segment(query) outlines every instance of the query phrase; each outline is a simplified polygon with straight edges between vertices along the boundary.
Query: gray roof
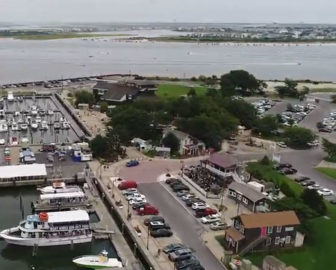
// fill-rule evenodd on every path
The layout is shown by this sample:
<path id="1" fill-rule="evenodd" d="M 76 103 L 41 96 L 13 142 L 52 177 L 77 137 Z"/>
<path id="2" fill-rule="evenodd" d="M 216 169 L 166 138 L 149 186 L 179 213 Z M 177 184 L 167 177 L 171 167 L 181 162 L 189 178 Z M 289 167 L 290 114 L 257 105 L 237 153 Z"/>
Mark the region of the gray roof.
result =
<path id="1" fill-rule="evenodd" d="M 121 99 L 126 95 L 134 95 L 138 93 L 139 89 L 135 87 L 117 83 L 112 83 L 104 81 L 98 81 L 96 85 L 95 85 L 93 89 L 97 89 L 104 90 L 106 91 L 102 97 L 103 100 L 109 100 L 113 101 L 113 100 L 117 101 Z"/>
<path id="2" fill-rule="evenodd" d="M 266 196 L 261 193 L 250 187 L 246 184 L 236 182 L 232 182 L 228 187 L 228 188 L 236 191 L 243 194 L 245 197 L 254 202 L 256 202 L 258 201 L 266 198 Z"/>
<path id="3" fill-rule="evenodd" d="M 215 153 L 211 155 L 210 156 L 208 160 L 208 161 L 222 168 L 229 168 L 237 166 L 238 162 L 234 157 L 227 154 L 221 154 Z"/>

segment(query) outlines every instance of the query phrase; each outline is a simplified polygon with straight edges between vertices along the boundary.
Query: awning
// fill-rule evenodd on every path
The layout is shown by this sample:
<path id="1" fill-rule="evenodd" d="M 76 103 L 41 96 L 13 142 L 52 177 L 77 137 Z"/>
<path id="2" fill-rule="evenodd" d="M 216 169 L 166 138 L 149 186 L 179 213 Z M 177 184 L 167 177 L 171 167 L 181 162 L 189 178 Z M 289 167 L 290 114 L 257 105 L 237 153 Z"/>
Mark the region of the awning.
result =
<path id="1" fill-rule="evenodd" d="M 225 231 L 226 235 L 233 239 L 236 242 L 238 242 L 245 238 L 245 236 L 235 229 L 236 228 L 231 227 Z"/>

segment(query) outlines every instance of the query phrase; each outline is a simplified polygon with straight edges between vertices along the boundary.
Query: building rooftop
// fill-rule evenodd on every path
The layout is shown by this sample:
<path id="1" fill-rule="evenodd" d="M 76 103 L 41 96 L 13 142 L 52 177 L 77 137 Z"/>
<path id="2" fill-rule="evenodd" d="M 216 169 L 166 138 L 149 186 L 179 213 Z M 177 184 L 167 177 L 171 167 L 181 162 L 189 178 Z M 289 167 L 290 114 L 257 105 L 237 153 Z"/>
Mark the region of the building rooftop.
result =
<path id="1" fill-rule="evenodd" d="M 48 212 L 48 222 L 51 223 L 55 223 L 72 222 L 85 221 L 89 221 L 89 217 L 88 213 L 84 210 L 73 210 L 75 211 L 70 211 L 52 212 Z"/>
<path id="2" fill-rule="evenodd" d="M 96 85 L 95 85 L 93 89 L 98 89 L 106 91 L 103 96 L 103 99 L 108 100 L 118 100 L 122 99 L 123 96 L 128 95 L 134 95 L 138 93 L 139 89 L 133 86 L 129 86 L 124 84 L 116 83 L 112 83 L 104 81 L 98 81 Z"/>
<path id="3" fill-rule="evenodd" d="M 295 225 L 299 225 L 300 223 L 299 219 L 294 211 L 283 211 L 279 212 L 260 213 L 250 214 L 242 214 L 239 216 L 245 228 L 252 228 L 269 227 L 278 226 Z"/>
<path id="4" fill-rule="evenodd" d="M 225 231 L 227 235 L 233 239 L 233 240 L 237 242 L 245 238 L 245 236 L 239 232 L 239 231 L 232 227 L 229 228 Z"/>
<path id="5" fill-rule="evenodd" d="M 17 178 L 24 177 L 43 176 L 47 177 L 47 173 L 45 164 L 26 164 L 24 165 L 16 165 L 4 166 L 0 166 L 0 179 Z"/>
<path id="6" fill-rule="evenodd" d="M 221 154 L 215 153 L 211 155 L 208 160 L 209 162 L 214 164 L 220 167 L 224 168 L 228 168 L 232 167 L 237 166 L 238 161 L 233 157 L 229 155 L 225 154 Z"/>
<path id="7" fill-rule="evenodd" d="M 254 189 L 248 185 L 243 183 L 239 183 L 234 181 L 228 187 L 228 188 L 236 191 L 237 192 L 242 194 L 249 199 L 254 202 L 256 202 L 258 201 L 266 198 L 266 196 Z"/>

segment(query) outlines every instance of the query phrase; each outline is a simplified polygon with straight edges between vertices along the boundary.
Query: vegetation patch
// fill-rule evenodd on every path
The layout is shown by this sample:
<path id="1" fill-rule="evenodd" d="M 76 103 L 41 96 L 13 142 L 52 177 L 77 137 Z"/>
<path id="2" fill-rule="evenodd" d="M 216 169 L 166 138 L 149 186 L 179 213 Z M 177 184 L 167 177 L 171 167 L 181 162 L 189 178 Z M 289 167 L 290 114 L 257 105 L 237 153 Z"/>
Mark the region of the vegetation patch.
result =
<path id="1" fill-rule="evenodd" d="M 156 93 L 156 95 L 161 98 L 175 98 L 186 95 L 191 95 L 195 94 L 199 96 L 202 96 L 206 94 L 206 87 L 202 86 L 196 87 L 189 87 L 184 85 L 172 84 L 160 84 Z"/>
<path id="2" fill-rule="evenodd" d="M 322 173 L 328 177 L 334 179 L 336 179 L 336 169 L 324 167 L 318 167 L 320 168 L 316 168 L 316 170 Z"/>

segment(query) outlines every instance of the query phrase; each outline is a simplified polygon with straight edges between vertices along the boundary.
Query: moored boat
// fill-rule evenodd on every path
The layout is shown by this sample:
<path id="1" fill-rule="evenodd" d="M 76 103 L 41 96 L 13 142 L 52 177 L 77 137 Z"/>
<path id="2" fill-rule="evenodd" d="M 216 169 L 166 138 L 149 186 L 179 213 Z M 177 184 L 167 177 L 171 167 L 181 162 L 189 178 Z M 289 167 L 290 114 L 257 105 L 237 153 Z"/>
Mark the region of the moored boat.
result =
<path id="1" fill-rule="evenodd" d="M 42 188 L 38 188 L 38 189 L 42 194 L 61 193 L 66 193 L 73 192 L 82 191 L 80 187 L 75 185 L 69 186 L 66 185 L 65 182 L 59 181 L 55 182 L 50 186 L 47 186 Z"/>
<path id="2" fill-rule="evenodd" d="M 92 232 L 89 223 L 89 216 L 87 212 L 83 210 L 76 210 L 72 211 L 52 212 L 45 212 L 38 214 L 28 215 L 26 220 L 20 222 L 18 226 L 7 229 L 0 232 L 0 235 L 7 243 L 22 246 L 49 246 L 66 245 L 91 242 L 92 240 Z"/>
<path id="3" fill-rule="evenodd" d="M 108 254 L 107 251 L 103 250 L 99 255 L 86 255 L 74 258 L 73 263 L 80 267 L 83 267 L 93 269 L 103 269 L 107 268 L 111 269 L 116 268 L 122 268 L 122 264 L 118 259 L 114 258 L 108 258 Z"/>

